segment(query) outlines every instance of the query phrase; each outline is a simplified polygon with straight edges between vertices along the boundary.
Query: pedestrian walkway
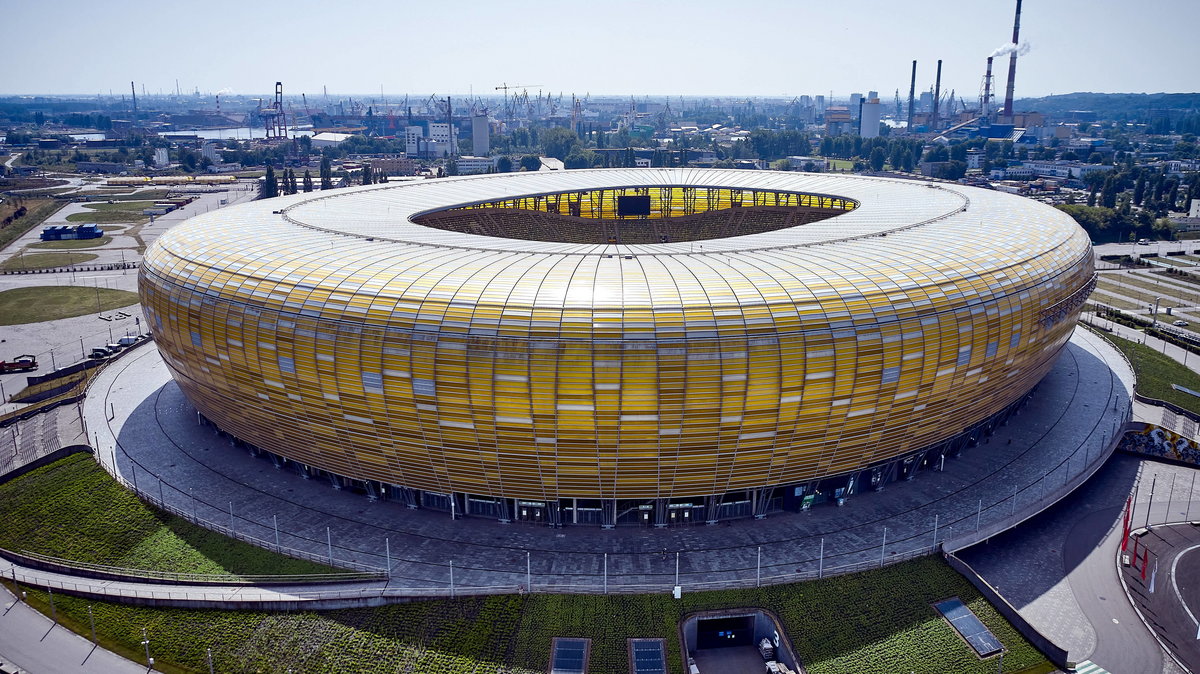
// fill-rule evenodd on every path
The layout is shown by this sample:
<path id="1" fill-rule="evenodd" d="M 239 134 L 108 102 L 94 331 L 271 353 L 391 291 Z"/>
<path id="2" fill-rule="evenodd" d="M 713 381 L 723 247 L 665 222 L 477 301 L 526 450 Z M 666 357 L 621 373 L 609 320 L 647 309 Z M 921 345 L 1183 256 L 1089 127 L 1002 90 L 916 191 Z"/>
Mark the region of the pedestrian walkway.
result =
<path id="1" fill-rule="evenodd" d="M 141 494 L 186 517 L 268 547 L 276 544 L 346 564 L 391 570 L 391 588 L 469 592 L 501 587 L 557 592 L 651 592 L 682 585 L 687 590 L 784 582 L 862 569 L 933 552 L 944 541 L 959 547 L 1005 530 L 1051 504 L 1097 469 L 1111 450 L 1120 427 L 1128 417 L 1133 378 L 1127 363 L 1104 339 L 1080 329 L 1027 406 L 983 443 L 946 462 L 944 472 L 931 465 L 910 482 L 890 483 L 881 491 L 856 494 L 843 507 L 823 506 L 808 512 L 773 515 L 766 519 L 664 529 L 568 527 L 560 529 L 471 518 L 452 520 L 448 513 L 408 509 L 394 501 L 374 501 L 274 467 L 270 462 L 248 456 L 203 424 L 171 380 L 156 351 L 148 348 L 113 365 L 95 381 L 84 407 L 87 430 L 104 465 Z"/>
<path id="2" fill-rule="evenodd" d="M 1110 674 L 1109 672 L 1090 661 L 1085 661 L 1077 664 L 1075 670 L 1076 674 Z"/>
<path id="3" fill-rule="evenodd" d="M 1020 527 L 957 554 L 1003 595 L 1035 629 L 1069 653 L 1068 660 L 1087 661 L 1115 673 L 1177 674 L 1181 670 L 1162 650 L 1126 599 L 1114 561 L 1122 536 L 1122 516 L 1127 498 L 1135 495 L 1134 520 L 1138 527 L 1144 522 L 1179 521 L 1200 512 L 1200 486 L 1195 479 L 1199 470 L 1118 453 L 1081 489 Z"/>
<path id="4" fill-rule="evenodd" d="M 383 600 L 419 596 L 443 596 L 442 588 L 390 587 L 386 579 L 368 581 L 283 583 L 264 585 L 177 583 L 148 580 L 110 580 L 44 570 L 0 560 L 0 576 L 21 585 L 51 589 L 100 600 L 130 600 L 160 606 L 176 606 L 192 608 L 295 610 L 331 609 L 382 604 Z M 516 586 L 494 588 L 493 593 L 515 593 Z"/>
<path id="5" fill-rule="evenodd" d="M 0 655 L 0 663 L 15 665 L 22 673 L 35 674 L 72 672 L 106 674 L 143 674 L 149 670 L 145 663 L 138 664 L 95 645 L 87 639 L 68 630 L 20 601 L 4 588 L 0 587 Z"/>
<path id="6" fill-rule="evenodd" d="M 82 427 L 82 403 L 61 406 L 0 429 L 0 475 L 5 475 L 63 447 L 86 444 Z"/>

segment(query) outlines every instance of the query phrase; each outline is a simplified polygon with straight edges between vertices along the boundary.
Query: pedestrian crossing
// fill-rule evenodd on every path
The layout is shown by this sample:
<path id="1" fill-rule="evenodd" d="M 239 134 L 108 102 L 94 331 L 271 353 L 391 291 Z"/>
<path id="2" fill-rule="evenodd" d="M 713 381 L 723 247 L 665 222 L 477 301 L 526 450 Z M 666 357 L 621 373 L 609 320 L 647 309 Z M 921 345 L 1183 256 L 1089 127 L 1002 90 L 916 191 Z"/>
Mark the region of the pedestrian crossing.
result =
<path id="1" fill-rule="evenodd" d="M 1110 674 L 1108 671 L 1089 661 L 1085 661 L 1077 664 L 1074 670 L 1077 674 Z"/>

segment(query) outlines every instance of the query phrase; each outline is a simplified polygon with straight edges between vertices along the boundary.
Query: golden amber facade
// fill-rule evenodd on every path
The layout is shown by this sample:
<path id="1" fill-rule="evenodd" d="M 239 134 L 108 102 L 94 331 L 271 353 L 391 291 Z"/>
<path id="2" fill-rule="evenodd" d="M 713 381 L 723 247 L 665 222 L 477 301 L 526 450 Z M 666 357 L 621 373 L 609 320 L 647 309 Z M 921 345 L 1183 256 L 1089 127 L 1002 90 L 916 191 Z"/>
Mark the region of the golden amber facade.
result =
<path id="1" fill-rule="evenodd" d="M 148 250 L 140 277 L 140 292 L 159 349 L 186 397 L 219 427 L 248 442 L 304 464 L 349 477 L 437 492 L 535 499 L 699 496 L 794 483 L 861 468 L 944 441 L 1013 403 L 1045 375 L 1068 337 L 1094 276 L 1089 240 L 1067 215 L 1028 199 L 955 185 L 798 173 L 684 169 L 615 169 L 484 176 L 386 185 L 276 198 L 198 216 L 168 231 Z M 705 241 L 634 245 L 519 240 L 434 229 L 411 222 L 424 214 L 520 197 L 632 186 L 775 191 L 837 198 L 841 215 L 793 227 Z"/>

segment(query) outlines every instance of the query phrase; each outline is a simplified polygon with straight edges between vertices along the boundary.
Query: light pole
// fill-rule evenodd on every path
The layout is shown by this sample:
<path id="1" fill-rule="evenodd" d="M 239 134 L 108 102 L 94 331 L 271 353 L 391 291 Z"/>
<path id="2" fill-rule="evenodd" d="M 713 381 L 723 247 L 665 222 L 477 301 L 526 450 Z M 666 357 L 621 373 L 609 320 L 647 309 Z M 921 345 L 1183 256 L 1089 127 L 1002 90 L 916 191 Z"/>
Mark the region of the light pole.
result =
<path id="1" fill-rule="evenodd" d="M 145 655 L 148 667 L 152 668 L 154 663 L 150 656 L 149 646 L 150 642 L 147 635 L 147 630 L 143 626 L 142 633 L 142 639 L 140 643 L 145 647 Z"/>

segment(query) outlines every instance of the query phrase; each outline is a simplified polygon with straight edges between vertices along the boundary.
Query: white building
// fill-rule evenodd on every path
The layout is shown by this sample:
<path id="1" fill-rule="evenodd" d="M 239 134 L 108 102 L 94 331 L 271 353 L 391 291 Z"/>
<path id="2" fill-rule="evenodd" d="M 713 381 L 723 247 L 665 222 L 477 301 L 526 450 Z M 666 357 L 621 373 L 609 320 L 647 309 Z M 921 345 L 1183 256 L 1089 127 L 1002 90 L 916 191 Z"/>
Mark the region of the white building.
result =
<path id="1" fill-rule="evenodd" d="M 457 172 L 461 175 L 485 173 L 493 166 L 492 160 L 485 156 L 463 156 L 456 159 Z"/>
<path id="2" fill-rule="evenodd" d="M 162 168 L 169 166 L 169 152 L 167 148 L 156 148 L 154 154 L 154 163 L 155 167 Z"/>
<path id="3" fill-rule="evenodd" d="M 206 142 L 201 145 L 200 149 L 202 156 L 206 158 L 213 164 L 219 163 L 223 160 L 219 151 L 219 147 L 216 143 Z"/>
<path id="4" fill-rule="evenodd" d="M 424 127 L 415 125 L 406 127 L 405 134 L 406 154 L 411 157 L 432 158 L 440 158 L 454 154 L 457 150 L 458 137 L 457 129 L 452 129 L 449 123 L 434 123 L 429 124 L 427 133 Z"/>
<path id="5" fill-rule="evenodd" d="M 874 98 L 866 101 L 861 107 L 860 134 L 862 138 L 873 138 L 878 136 L 880 126 L 882 110 L 882 106 L 878 98 Z"/>
<path id="6" fill-rule="evenodd" d="M 339 133 L 333 132 L 322 132 L 311 136 L 312 146 L 317 148 L 324 147 L 335 146 L 352 137 L 352 134 Z"/>
<path id="7" fill-rule="evenodd" d="M 828 168 L 828 160 L 823 157 L 799 156 L 788 156 L 787 159 L 791 170 L 796 170 L 800 171 L 811 170 L 817 172 L 825 172 Z M 810 169 L 805 167 L 812 167 Z"/>
<path id="8" fill-rule="evenodd" d="M 487 116 L 483 115 L 473 116 L 471 121 L 472 143 L 472 153 L 477 157 L 487 157 L 490 153 L 490 126 Z"/>

